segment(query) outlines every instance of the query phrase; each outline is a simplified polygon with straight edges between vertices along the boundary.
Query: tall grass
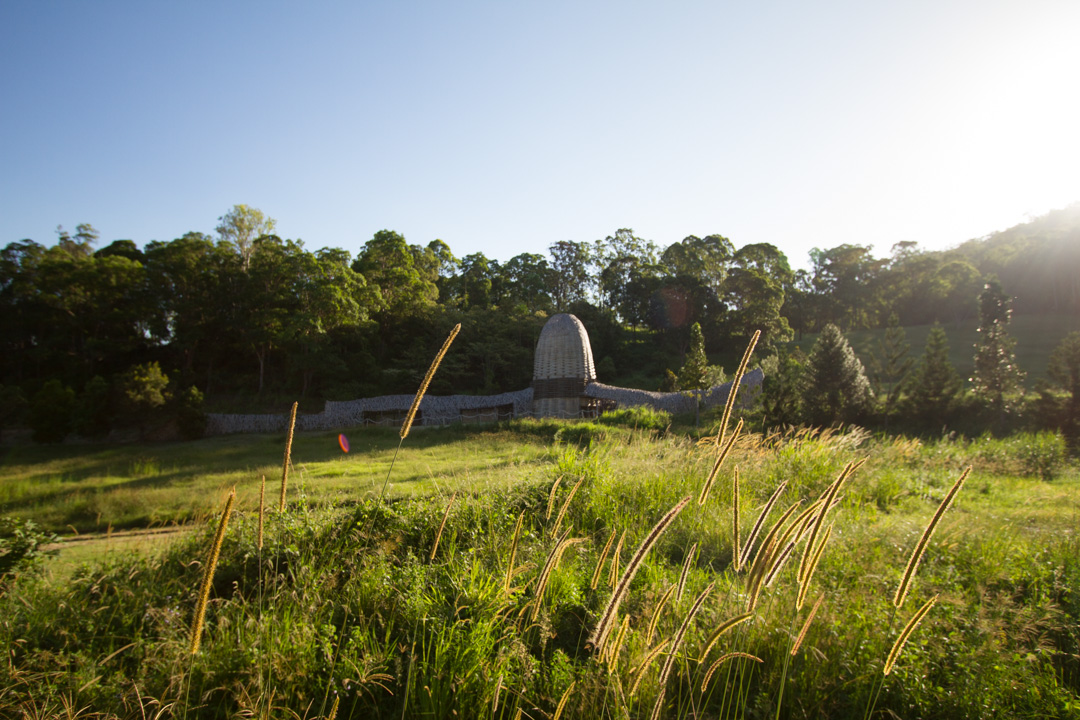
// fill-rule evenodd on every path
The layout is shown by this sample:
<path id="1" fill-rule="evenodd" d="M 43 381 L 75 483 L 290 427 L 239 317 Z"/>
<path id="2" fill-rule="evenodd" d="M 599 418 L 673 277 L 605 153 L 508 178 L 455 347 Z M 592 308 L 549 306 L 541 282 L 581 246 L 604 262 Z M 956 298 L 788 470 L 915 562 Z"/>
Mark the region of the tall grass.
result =
<path id="1" fill-rule="evenodd" d="M 62 712 L 61 696 L 89 717 L 148 717 L 161 710 L 196 717 L 317 717 L 336 710 L 338 718 L 463 717 L 505 718 L 742 717 L 861 717 L 875 697 L 875 716 L 1076 716 L 1080 562 L 1074 527 L 1080 515 L 1080 478 L 1063 471 L 1052 483 L 972 469 L 963 494 L 949 490 L 961 452 L 946 462 L 933 445 L 907 446 L 842 434 L 771 438 L 741 436 L 729 458 L 739 466 L 740 501 L 761 517 L 757 532 L 737 550 L 727 492 L 714 492 L 704 505 L 693 503 L 714 460 L 718 445 L 636 431 L 622 439 L 573 450 L 553 445 L 541 466 L 519 467 L 513 482 L 473 487 L 447 503 L 447 495 L 317 506 L 306 513 L 272 513 L 263 520 L 263 563 L 258 566 L 259 517 L 238 511 L 221 540 L 199 658 L 188 675 L 190 702 L 180 693 L 192 614 L 201 593 L 191 561 L 218 533 L 212 523 L 156 558 L 137 558 L 81 571 L 66 585 L 28 578 L 0 600 L 0 637 L 12 651 L 0 674 L 0 714 L 48 716 Z M 918 583 L 906 582 L 906 593 L 922 608 L 899 634 L 889 628 L 895 589 L 918 570 Z M 634 551 L 611 587 L 599 582 L 620 539 Z M 882 485 L 895 482 L 900 467 L 900 490 L 882 504 Z M 568 479 L 559 496 L 549 493 L 557 477 Z M 817 596 L 806 618 L 796 604 Z M 793 463 L 804 466 L 804 476 L 789 475 Z"/>

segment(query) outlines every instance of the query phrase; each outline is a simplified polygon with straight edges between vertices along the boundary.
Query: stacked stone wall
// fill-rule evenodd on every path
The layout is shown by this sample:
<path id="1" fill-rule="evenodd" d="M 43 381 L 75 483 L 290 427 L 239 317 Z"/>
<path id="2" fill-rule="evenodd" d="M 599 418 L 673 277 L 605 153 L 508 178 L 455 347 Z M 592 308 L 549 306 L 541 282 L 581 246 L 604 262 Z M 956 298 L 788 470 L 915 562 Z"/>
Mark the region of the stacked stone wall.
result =
<path id="1" fill-rule="evenodd" d="M 515 418 L 532 417 L 533 389 L 527 389 L 488 396 L 425 396 L 421 402 L 419 426 L 445 425 L 462 422 L 462 410 L 470 410 L 469 419 L 475 421 L 479 410 L 490 409 L 492 418 L 497 416 L 496 408 L 512 405 Z M 297 429 L 303 431 L 328 430 L 374 424 L 364 413 L 383 413 L 396 410 L 407 411 L 413 401 L 414 395 L 391 395 L 350 401 L 327 401 L 321 413 L 297 415 Z M 694 397 L 681 393 L 664 393 L 617 387 L 591 382 L 585 387 L 585 397 L 616 402 L 616 407 L 648 406 L 675 414 L 691 413 L 694 409 Z M 288 412 L 277 414 L 212 414 L 208 416 L 207 435 L 283 432 L 287 429 Z M 759 368 L 743 377 L 741 392 L 744 406 L 760 391 L 763 374 Z M 731 382 L 710 389 L 702 398 L 704 407 L 720 406 L 726 402 Z"/>

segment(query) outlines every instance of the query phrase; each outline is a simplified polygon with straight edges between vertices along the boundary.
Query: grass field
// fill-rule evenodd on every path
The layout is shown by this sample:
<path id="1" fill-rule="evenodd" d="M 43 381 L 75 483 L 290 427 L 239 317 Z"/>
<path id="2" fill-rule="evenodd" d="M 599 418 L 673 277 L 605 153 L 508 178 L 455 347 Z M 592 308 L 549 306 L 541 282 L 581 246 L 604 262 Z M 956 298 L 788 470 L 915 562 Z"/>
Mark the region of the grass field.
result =
<path id="1" fill-rule="evenodd" d="M 17 578 L 0 596 L 0 638 L 11 651 L 0 673 L 0 715 L 16 717 L 213 717 L 338 718 L 783 718 L 1080 717 L 1080 472 L 1062 459 L 1060 439 L 1045 435 L 929 442 L 871 437 L 861 432 L 741 437 L 701 505 L 697 501 L 719 451 L 709 438 L 586 423 L 514 422 L 496 426 L 413 432 L 394 465 L 386 503 L 375 501 L 399 438 L 394 431 L 355 431 L 345 456 L 332 433 L 300 434 L 295 438 L 288 510 L 267 514 L 264 546 L 258 542 L 258 476 L 267 474 L 269 503 L 276 505 L 284 436 L 237 436 L 168 445 L 10 449 L 0 467 L 4 509 L 61 531 L 73 520 L 111 536 L 69 543 L 55 572 Z M 199 654 L 188 653 L 202 567 L 228 487 L 239 492 L 214 575 Z M 932 536 L 904 606 L 891 602 L 911 552 L 950 487 L 968 464 L 973 472 Z M 850 461 L 862 461 L 814 536 L 790 520 L 820 497 Z M 884 661 L 905 623 L 933 596 L 938 600 L 907 642 L 891 675 L 882 675 Z M 655 538 L 619 605 L 609 613 L 616 588 L 649 538 Z M 150 538 L 115 530 L 182 522 L 187 530 Z M 800 556 L 805 545 L 823 549 L 817 571 L 799 581 Z M 785 564 L 770 542 L 788 527 L 796 550 Z M 788 483 L 753 541 L 750 531 L 781 481 Z M 612 632 L 601 653 L 592 635 L 607 618 Z M 757 561 L 777 571 L 770 585 L 755 582 Z M 733 467 L 740 477 L 739 512 L 733 513 Z M 745 619 L 710 643 L 722 623 L 747 615 Z M 817 609 L 795 653 L 791 652 L 813 606 Z M 744 548 L 748 563 L 737 569 L 736 547 Z"/>
<path id="2" fill-rule="evenodd" d="M 1016 341 L 1015 353 L 1019 367 L 1027 373 L 1026 388 L 1033 389 L 1038 381 L 1046 378 L 1046 370 L 1050 354 L 1067 334 L 1080 331 L 1080 315 L 1014 316 L 1007 330 Z M 973 371 L 974 346 L 978 338 L 976 318 L 957 325 L 952 323 L 943 326 L 949 339 L 950 360 L 962 378 L 968 379 Z M 865 366 L 869 356 L 878 352 L 878 346 L 887 331 L 880 329 L 851 331 L 845 335 Z M 905 327 L 906 339 L 910 346 L 910 356 L 916 359 L 924 352 L 931 325 Z M 808 334 L 790 344 L 808 354 L 818 335 Z"/>

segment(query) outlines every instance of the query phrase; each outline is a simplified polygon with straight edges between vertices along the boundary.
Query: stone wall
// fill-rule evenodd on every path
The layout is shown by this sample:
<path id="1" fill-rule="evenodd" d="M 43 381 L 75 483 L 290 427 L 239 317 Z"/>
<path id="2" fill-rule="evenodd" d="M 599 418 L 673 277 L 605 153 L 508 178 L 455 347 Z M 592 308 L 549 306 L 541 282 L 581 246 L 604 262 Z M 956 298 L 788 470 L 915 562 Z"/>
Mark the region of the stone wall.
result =
<path id="1" fill-rule="evenodd" d="M 421 402 L 419 410 L 420 418 L 414 425 L 445 425 L 461 421 L 462 410 L 478 411 L 489 409 L 494 419 L 496 407 L 512 405 L 515 418 L 531 415 L 532 388 L 490 396 L 438 396 L 426 395 Z M 365 414 L 385 413 L 389 411 L 407 412 L 415 395 L 391 395 L 348 401 L 327 401 L 321 413 L 297 415 L 297 430 L 326 430 L 372 424 L 400 425 L 400 421 L 377 423 L 365 418 Z M 287 429 L 289 413 L 268 415 L 209 414 L 206 435 L 216 435 L 238 433 L 261 433 L 283 431 Z"/>
<path id="2" fill-rule="evenodd" d="M 587 386 L 586 395 L 593 398 L 616 401 L 618 407 L 648 406 L 674 414 L 693 413 L 695 400 L 692 396 L 679 392 L 664 393 L 635 389 L 614 387 L 595 382 Z M 763 374 L 760 369 L 756 369 L 743 376 L 740 389 L 744 405 L 760 391 Z M 722 406 L 726 401 L 731 387 L 731 382 L 711 388 L 702 399 L 704 407 Z"/>
<path id="3" fill-rule="evenodd" d="M 462 422 L 462 410 L 467 410 L 468 419 L 475 421 L 482 411 L 489 411 L 493 420 L 497 415 L 495 409 L 501 406 L 513 406 L 513 417 L 528 417 L 532 415 L 533 388 L 488 396 L 424 396 L 420 406 L 420 418 L 414 425 L 432 426 Z M 327 430 L 373 424 L 365 415 L 397 411 L 406 412 L 413 402 L 414 395 L 391 395 L 350 401 L 327 401 L 321 413 L 297 415 L 297 429 L 302 431 Z M 585 395 L 592 398 L 616 401 L 618 408 L 645 405 L 674 414 L 691 413 L 694 409 L 694 399 L 682 393 L 663 393 L 617 387 L 591 382 L 586 386 Z M 283 432 L 287 429 L 289 413 L 246 415 L 238 414 L 209 414 L 206 435 Z M 744 406 L 760 391 L 763 374 L 759 368 L 743 377 L 741 392 Z M 710 389 L 703 399 L 705 407 L 719 406 L 726 402 L 731 382 Z M 401 421 L 385 421 L 379 424 L 399 425 Z"/>

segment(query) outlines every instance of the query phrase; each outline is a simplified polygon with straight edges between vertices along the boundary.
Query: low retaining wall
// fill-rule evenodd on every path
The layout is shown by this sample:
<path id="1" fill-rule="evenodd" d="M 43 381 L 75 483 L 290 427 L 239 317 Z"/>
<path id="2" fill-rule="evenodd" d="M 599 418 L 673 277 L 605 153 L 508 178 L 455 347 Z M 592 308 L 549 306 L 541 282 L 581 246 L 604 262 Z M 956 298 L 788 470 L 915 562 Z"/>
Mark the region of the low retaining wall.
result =
<path id="1" fill-rule="evenodd" d="M 512 405 L 512 416 L 518 418 L 532 416 L 533 389 L 527 389 L 488 396 L 425 396 L 421 402 L 416 425 L 430 426 L 501 417 L 497 409 Z M 415 395 L 390 395 L 350 401 L 327 401 L 322 413 L 297 415 L 297 429 L 303 431 L 326 430 L 371 424 L 400 425 L 401 420 L 387 417 L 376 420 L 364 415 L 391 415 L 396 411 L 407 412 Z M 691 413 L 694 409 L 694 398 L 683 393 L 664 393 L 610 386 L 594 382 L 586 385 L 585 396 L 614 401 L 618 407 L 649 406 L 675 414 Z M 209 414 L 206 435 L 283 432 L 287 429 L 289 413 L 279 414 Z M 757 394 L 763 379 L 762 371 L 758 368 L 744 376 L 740 391 L 745 406 Z M 726 403 L 731 382 L 710 389 L 701 400 L 706 408 Z"/>
<path id="2" fill-rule="evenodd" d="M 594 382 L 587 386 L 586 395 L 593 398 L 616 401 L 618 407 L 648 406 L 674 414 L 690 413 L 694 411 L 695 397 L 681 392 L 671 392 L 667 393 L 616 387 Z M 758 368 L 744 375 L 740 387 L 740 395 L 744 396 L 742 403 L 746 405 L 757 393 L 763 380 L 763 372 Z M 710 388 L 701 399 L 705 408 L 723 405 L 727 400 L 732 382 Z"/>

